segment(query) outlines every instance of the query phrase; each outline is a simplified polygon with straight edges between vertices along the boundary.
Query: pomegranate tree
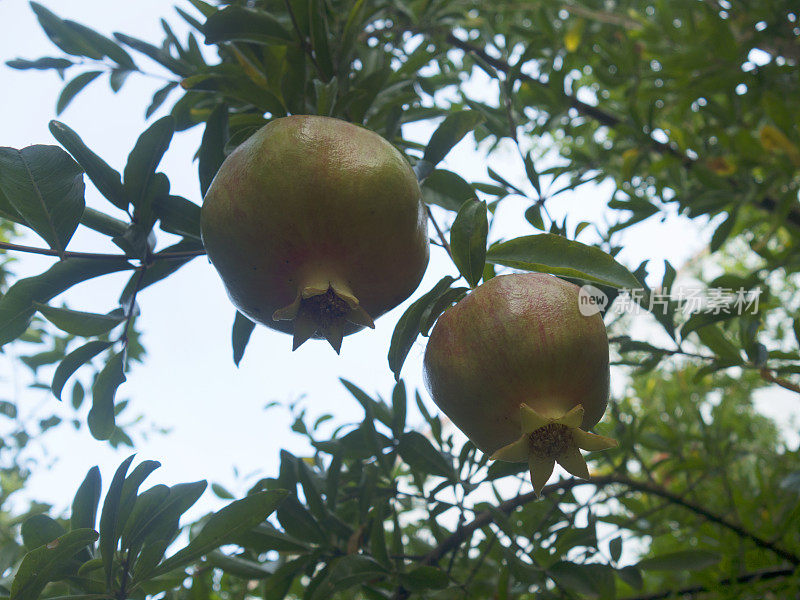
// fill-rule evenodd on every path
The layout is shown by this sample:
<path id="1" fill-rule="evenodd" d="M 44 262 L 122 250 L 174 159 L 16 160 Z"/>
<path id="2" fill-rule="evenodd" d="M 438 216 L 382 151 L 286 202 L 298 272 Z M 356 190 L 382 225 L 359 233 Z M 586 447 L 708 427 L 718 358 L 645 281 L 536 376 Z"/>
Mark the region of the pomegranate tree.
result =
<path id="1" fill-rule="evenodd" d="M 233 304 L 251 320 L 294 335 L 294 350 L 311 337 L 325 338 L 339 352 L 343 336 L 373 325 L 373 320 L 401 303 L 417 288 L 427 266 L 429 255 L 426 218 L 416 177 L 402 154 L 378 134 L 342 120 L 316 116 L 293 116 L 272 120 L 227 156 L 209 188 L 202 207 L 202 235 L 208 257 L 221 276 Z"/>
<path id="2" fill-rule="evenodd" d="M 603 417 L 609 396 L 609 349 L 604 323 L 600 315 L 584 316 L 579 309 L 579 288 L 573 284 L 546 274 L 529 273 L 498 276 L 478 287 L 439 318 L 429 339 L 424 360 L 426 384 L 436 404 L 480 449 L 499 460 L 529 463 L 534 490 L 539 493 L 551 474 L 556 461 L 574 476 L 588 478 L 588 469 L 579 449 L 598 450 L 616 446 L 615 440 L 587 432 Z"/>

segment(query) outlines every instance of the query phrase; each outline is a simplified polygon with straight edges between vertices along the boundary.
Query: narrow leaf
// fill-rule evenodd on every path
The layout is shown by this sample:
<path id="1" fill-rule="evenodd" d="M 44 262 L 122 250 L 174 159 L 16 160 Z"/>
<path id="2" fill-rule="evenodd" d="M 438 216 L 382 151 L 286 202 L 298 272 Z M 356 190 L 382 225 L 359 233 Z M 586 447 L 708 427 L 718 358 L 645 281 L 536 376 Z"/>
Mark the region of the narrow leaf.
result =
<path id="1" fill-rule="evenodd" d="M 122 210 L 126 210 L 129 203 L 121 182 L 121 175 L 112 168 L 101 158 L 86 146 L 78 134 L 63 123 L 53 119 L 49 124 L 49 129 L 58 142 L 71 154 L 84 170 L 86 174 L 101 194 L 113 204 Z"/>
<path id="2" fill-rule="evenodd" d="M 24 546 L 29 551 L 49 543 L 66 533 L 64 527 L 47 515 L 41 514 L 37 514 L 26 519 L 22 524 L 21 531 Z"/>
<path id="3" fill-rule="evenodd" d="M 559 235 L 546 233 L 516 238 L 496 245 L 488 250 L 486 260 L 492 263 L 530 271 L 537 271 L 572 277 L 619 288 L 635 289 L 640 287 L 638 280 L 623 266 L 612 257 L 598 248 L 570 240 Z"/>
<path id="4" fill-rule="evenodd" d="M 114 400 L 118 387 L 125 382 L 123 352 L 119 352 L 112 357 L 98 375 L 92 388 L 93 404 L 88 416 L 88 424 L 92 436 L 99 440 L 108 440 L 115 429 L 115 409 Z"/>
<path id="5" fill-rule="evenodd" d="M 97 512 L 101 491 L 101 477 L 99 469 L 96 465 L 90 469 L 77 491 L 72 503 L 70 522 L 71 529 L 75 530 L 85 528 L 94 529 L 96 526 Z"/>
<path id="6" fill-rule="evenodd" d="M 151 183 L 155 176 L 157 168 L 172 139 L 174 132 L 174 119 L 169 115 L 156 121 L 140 135 L 133 149 L 130 153 L 124 171 L 124 187 L 128 196 L 136 209 L 142 210 L 146 208 L 144 204 L 151 189 Z"/>
<path id="7" fill-rule="evenodd" d="M 460 176 L 447 170 L 438 169 L 431 172 L 424 180 L 421 186 L 424 201 L 428 204 L 434 204 L 451 211 L 458 211 L 468 199 L 477 198 L 474 188 Z"/>
<path id="8" fill-rule="evenodd" d="M 36 303 L 34 305 L 40 313 L 61 330 L 74 335 L 85 337 L 97 336 L 106 333 L 124 321 L 126 317 L 118 310 L 105 314 L 90 313 L 63 308 L 52 307 L 46 304 Z"/>
<path id="9" fill-rule="evenodd" d="M 459 211 L 450 231 L 450 244 L 454 262 L 469 284 L 474 287 L 482 277 L 485 263 L 488 228 L 487 206 L 485 202 L 479 202 L 475 200 L 467 200 Z"/>
<path id="10" fill-rule="evenodd" d="M 135 455 L 131 455 L 122 462 L 115 473 L 105 497 L 101 514 L 99 529 L 100 534 L 99 545 L 100 555 L 103 561 L 107 585 L 110 587 L 113 580 L 113 558 L 117 545 L 119 534 L 116 530 L 116 524 L 122 490 L 126 474 Z"/>
<path id="11" fill-rule="evenodd" d="M 17 338 L 25 332 L 35 312 L 34 302 L 45 303 L 77 283 L 102 275 L 133 268 L 126 260 L 97 260 L 78 258 L 70 258 L 58 262 L 44 273 L 36 276 L 18 280 L 0 300 L 0 346 Z"/>
<path id="12" fill-rule="evenodd" d="M 255 326 L 255 323 L 251 321 L 241 313 L 237 311 L 235 317 L 232 330 L 232 336 L 233 358 L 234 364 L 238 367 Z"/>
<path id="13" fill-rule="evenodd" d="M 398 451 L 403 460 L 412 468 L 426 474 L 437 475 L 449 478 L 453 477 L 454 473 L 452 465 L 431 443 L 427 438 L 417 431 L 409 431 L 402 435 L 399 440 Z"/>
<path id="14" fill-rule="evenodd" d="M 63 388 L 69 378 L 73 374 L 83 365 L 100 353 L 113 345 L 113 342 L 109 341 L 93 340 L 69 353 L 61 362 L 56 370 L 52 381 L 51 388 L 54 395 L 60 400 Z"/>
<path id="15" fill-rule="evenodd" d="M 401 370 L 404 362 L 420 331 L 421 318 L 426 308 L 431 304 L 452 285 L 456 278 L 447 276 L 442 279 L 427 293 L 412 304 L 400 318 L 393 332 L 388 355 L 388 360 L 390 368 L 395 375 L 395 379 L 399 380 Z"/>
<path id="16" fill-rule="evenodd" d="M 423 160 L 435 166 L 441 161 L 462 138 L 485 119 L 478 111 L 462 111 L 449 114 L 434 132 L 425 150 Z"/>
<path id="17" fill-rule="evenodd" d="M 56 114 L 59 115 L 64 111 L 76 95 L 95 79 L 101 75 L 103 71 L 89 71 L 78 75 L 67 83 L 62 90 L 57 100 L 56 107 Z"/>
<path id="18" fill-rule="evenodd" d="M 97 539 L 98 535 L 94 530 L 86 529 L 78 529 L 67 533 L 48 544 L 40 547 L 26 554 L 23 559 L 16 573 L 11 586 L 10 600 L 35 600 L 42 592 L 53 574 L 58 572 L 77 552 Z"/>
<path id="19" fill-rule="evenodd" d="M 84 196 L 85 187 L 81 168 L 65 151 L 56 146 L 34 145 L 20 150 L 0 146 L 0 191 L 31 228 L 46 241 L 53 250 L 62 254 L 78 225 L 85 205 Z"/>
<path id="20" fill-rule="evenodd" d="M 207 120 L 199 151 L 199 161 L 198 165 L 201 193 L 204 197 L 207 190 L 222 163 L 226 159 L 224 150 L 229 138 L 228 119 L 228 109 L 226 104 L 218 104 L 212 111 Z"/>
<path id="21" fill-rule="evenodd" d="M 198 535 L 184 548 L 162 563 L 156 572 L 162 574 L 188 563 L 229 542 L 238 535 L 251 529 L 265 520 L 287 496 L 288 492 L 281 490 L 269 490 L 255 493 L 232 503 L 212 515 L 208 520 Z"/>
<path id="22" fill-rule="evenodd" d="M 203 31 L 206 38 L 206 44 L 216 44 L 226 41 L 246 41 L 267 44 L 286 44 L 294 41 L 292 34 L 272 15 L 264 11 L 249 9 L 234 6 L 230 6 L 208 17 L 203 27 Z"/>

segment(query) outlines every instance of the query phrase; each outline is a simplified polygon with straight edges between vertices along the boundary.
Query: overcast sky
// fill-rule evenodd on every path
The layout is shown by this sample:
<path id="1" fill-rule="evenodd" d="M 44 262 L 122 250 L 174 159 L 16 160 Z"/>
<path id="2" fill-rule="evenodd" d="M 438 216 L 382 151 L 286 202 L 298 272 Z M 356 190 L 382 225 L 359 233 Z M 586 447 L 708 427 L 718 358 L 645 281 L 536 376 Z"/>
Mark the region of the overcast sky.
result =
<path id="1" fill-rule="evenodd" d="M 142 315 L 137 322 L 147 350 L 146 363 L 133 367 L 117 398 L 131 400 L 126 416 L 144 415 L 145 431 L 150 424 L 171 429 L 170 435 L 136 436 L 138 459 L 158 459 L 164 464 L 147 483 L 174 483 L 199 479 L 218 481 L 240 496 L 248 486 L 232 474 L 235 465 L 242 474 L 274 475 L 281 447 L 302 454 L 305 445 L 289 431 L 290 421 L 282 408 L 263 411 L 272 399 L 285 403 L 302 398 L 310 416 L 333 412 L 338 423 L 361 419 L 361 410 L 337 381 L 341 375 L 371 393 L 390 395 L 394 380 L 385 360 L 392 329 L 408 302 L 377 321 L 377 327 L 345 338 L 340 357 L 324 342 L 309 342 L 292 354 L 290 337 L 261 327 L 256 329 L 239 369 L 231 361 L 230 332 L 234 311 L 212 266 L 200 257 L 168 279 L 139 294 Z M 118 95 L 110 92 L 106 76 L 95 80 L 59 118 L 80 134 L 87 144 L 120 172 L 137 135 L 145 128 L 144 111 L 161 80 L 133 74 Z M 55 115 L 55 101 L 63 83 L 54 72 L 16 71 L 0 65 L 0 145 L 19 147 L 35 144 L 56 144 L 46 126 Z M 36 471 L 27 494 L 66 508 L 86 469 L 99 463 L 106 484 L 126 452 L 116 454 L 104 443 L 93 440 L 86 428 L 76 433 L 66 426 L 50 437 L 45 460 L 53 463 L 52 469 Z M 46 0 L 42 3 L 61 16 L 81 22 L 106 35 L 119 30 L 153 42 L 161 42 L 159 16 L 164 16 L 183 39 L 187 27 L 172 9 L 173 2 L 158 0 L 61 2 Z M 658 281 L 663 258 L 678 266 L 701 249 L 713 229 L 672 216 L 663 223 L 653 219 L 626 232 L 622 260 L 633 268 L 643 259 L 652 259 Z M 28 4 L 19 0 L 0 0 L 0 61 L 60 54 L 37 25 Z M 170 176 L 173 192 L 201 204 L 193 157 L 203 129 L 197 128 L 177 134 L 160 168 Z M 571 224 L 612 218 L 603 209 L 611 187 L 588 187 L 550 202 L 549 209 L 555 215 L 569 214 Z M 12 370 L 8 355 L 0 358 L 3 393 L 14 395 L 24 410 L 73 415 L 46 392 L 22 388 L 24 369 Z M 66 297 L 72 308 L 102 312 L 112 309 L 126 276 L 108 276 L 80 286 Z M 492 234 L 493 239 L 536 233 L 521 217 L 528 203 L 516 197 L 503 201 Z M 470 139 L 463 141 L 446 159 L 445 166 L 470 178 L 486 180 L 486 161 Z M 422 337 L 412 350 L 402 373 L 410 391 L 419 388 L 432 408 L 421 382 L 421 358 L 424 347 Z M 439 248 L 433 248 L 429 269 L 417 294 L 425 292 L 444 275 L 456 272 Z M 518 156 L 510 151 L 493 159 L 492 165 L 511 180 L 527 188 Z M 117 251 L 108 241 L 81 230 L 69 247 L 74 250 Z M 19 274 L 34 274 L 46 269 L 53 259 L 24 255 L 16 267 Z M 89 185 L 86 199 L 90 206 L 121 216 Z M 426 143 L 433 125 L 406 130 L 406 135 Z M 166 74 L 146 58 L 131 51 L 139 66 L 158 74 Z M 472 88 L 476 96 L 493 94 L 485 82 L 476 80 Z M 208 492 L 201 507 L 215 504 Z M 26 242 L 44 244 L 34 234 Z M 180 5 L 191 12 L 188 1 Z"/>

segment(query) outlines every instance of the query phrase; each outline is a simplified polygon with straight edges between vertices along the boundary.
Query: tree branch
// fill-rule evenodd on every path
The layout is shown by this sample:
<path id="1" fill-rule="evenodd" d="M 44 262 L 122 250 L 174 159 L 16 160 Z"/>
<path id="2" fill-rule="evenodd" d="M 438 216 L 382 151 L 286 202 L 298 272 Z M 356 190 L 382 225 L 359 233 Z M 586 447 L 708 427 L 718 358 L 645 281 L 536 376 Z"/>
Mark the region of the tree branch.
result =
<path id="1" fill-rule="evenodd" d="M 690 586 L 676 590 L 670 590 L 639 596 L 627 598 L 623 600 L 665 600 L 669 598 L 674 598 L 708 592 L 716 592 L 720 587 L 725 586 L 740 584 L 791 576 L 794 572 L 796 568 L 790 567 L 781 568 L 765 569 L 745 574 L 735 577 L 725 578 L 711 585 L 700 585 Z"/>
<path id="2" fill-rule="evenodd" d="M 563 90 L 559 91 L 570 107 L 575 109 L 579 114 L 592 118 L 602 125 L 612 128 L 624 122 L 621 117 L 597 107 L 586 103 Z M 485 50 L 470 43 L 460 40 L 451 32 L 446 37 L 447 43 L 462 50 L 467 53 L 473 54 L 499 71 L 508 74 L 514 70 L 510 64 L 503 60 L 490 56 Z M 649 142 L 652 148 L 661 154 L 666 154 L 680 159 L 684 167 L 689 169 L 695 165 L 696 161 L 682 153 L 675 145 L 659 141 L 648 135 Z M 773 198 L 765 197 L 755 201 L 755 205 L 768 212 L 774 213 L 778 208 L 778 204 Z M 550 89 L 549 85 L 536 78 L 521 72 L 516 72 L 515 77 L 520 80 L 544 88 Z M 787 221 L 796 227 L 800 228 L 800 210 L 794 208 L 786 216 Z"/>
<path id="3" fill-rule="evenodd" d="M 788 380 L 778 376 L 768 368 L 762 368 L 759 373 L 763 379 L 790 391 L 800 394 L 800 386 Z"/>
<path id="4" fill-rule="evenodd" d="M 126 254 L 80 252 L 66 251 L 62 253 L 64 258 L 83 258 L 101 260 L 118 260 L 122 259 L 131 260 L 140 260 L 140 257 Z M 59 257 L 59 252 L 48 248 L 42 248 L 5 242 L 0 242 L 0 249 L 16 251 L 50 256 Z M 171 252 L 151 255 L 149 260 L 153 261 L 164 260 L 174 260 L 198 256 L 206 254 L 205 249 L 201 250 L 191 250 Z"/>
<path id="5" fill-rule="evenodd" d="M 672 492 L 654 484 L 616 475 L 594 477 L 590 480 L 572 479 L 564 480 L 544 487 L 542 496 L 570 490 L 581 485 L 593 485 L 599 487 L 616 484 L 623 485 L 633 490 L 665 499 L 731 531 L 743 538 L 748 539 L 757 546 L 771 551 L 794 565 L 800 565 L 800 556 L 719 515 Z M 491 512 L 485 511 L 480 513 L 471 521 L 458 529 L 429 553 L 421 564 L 434 565 L 448 552 L 457 547 L 475 531 L 493 522 L 494 518 Z M 497 510 L 507 514 L 537 498 L 534 492 L 528 492 L 507 500 L 497 506 Z"/>
<path id="6" fill-rule="evenodd" d="M 446 239 L 444 234 L 438 223 L 434 217 L 431 209 L 429 205 L 425 204 L 427 214 L 437 233 L 437 235 L 442 246 L 445 250 L 449 256 L 451 260 L 455 263 L 453 259 L 452 251 L 449 244 Z"/>

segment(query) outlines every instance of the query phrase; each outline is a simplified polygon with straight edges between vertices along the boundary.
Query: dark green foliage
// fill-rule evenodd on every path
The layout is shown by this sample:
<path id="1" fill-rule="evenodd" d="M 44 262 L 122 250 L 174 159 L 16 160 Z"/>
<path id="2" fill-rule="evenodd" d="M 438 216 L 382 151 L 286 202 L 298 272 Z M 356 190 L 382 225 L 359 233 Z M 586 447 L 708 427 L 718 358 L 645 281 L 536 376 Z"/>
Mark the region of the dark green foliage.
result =
<path id="1" fill-rule="evenodd" d="M 177 11 L 193 32 L 182 39 L 162 20 L 163 40 L 148 41 L 123 33 L 104 35 L 31 2 L 33 13 L 59 56 L 6 61 L 14 70 L 54 70 L 65 81 L 54 110 L 83 110 L 81 90 L 107 73 L 114 93 L 139 72 L 139 56 L 147 57 L 168 81 L 142 102 L 147 118 L 165 113 L 141 134 L 122 169 L 111 167 L 62 122 L 50 122 L 59 147 L 2 148 L 0 159 L 0 236 L 7 246 L 24 227 L 40 236 L 56 263 L 40 275 L 16 280 L 8 275 L 6 254 L 0 255 L 0 344 L 16 353 L 41 387 L 61 398 L 69 378 L 75 412 L 92 389 L 88 430 L 115 446 L 133 444 L 118 418 L 128 401 L 115 399 L 130 363 L 144 356 L 137 329 L 137 293 L 152 284 L 170 285 L 169 276 L 202 252 L 199 203 L 170 193 L 170 179 L 157 169 L 176 131 L 204 126 L 197 155 L 200 190 L 205 191 L 226 155 L 271 118 L 308 112 L 346 119 L 378 132 L 406 153 L 420 181 L 436 244 L 449 249 L 455 267 L 430 290 L 422 290 L 397 323 L 389 346 L 388 365 L 398 381 L 388 402 L 342 381 L 364 411 L 364 421 L 332 432 L 296 413 L 293 429 L 307 439 L 310 457 L 283 453 L 278 478 L 261 480 L 248 495 L 189 528 L 188 543 L 176 550 L 182 515 L 201 497 L 206 482 L 138 489 L 158 463 L 122 464 L 99 510 L 100 476 L 93 468 L 77 491 L 69 522 L 46 516 L 41 505 L 16 518 L 0 503 L 0 571 L 16 575 L 0 582 L 0 594 L 16 598 L 144 598 L 147 594 L 177 600 L 256 598 L 633 598 L 710 592 L 740 598 L 797 597 L 800 556 L 797 454 L 753 408 L 753 392 L 769 384 L 797 393 L 800 367 L 797 279 L 800 232 L 800 147 L 797 7 L 785 0 L 729 7 L 723 2 L 517 2 L 338 0 L 268 0 L 210 3 L 193 0 Z M 594 480 L 558 480 L 535 503 L 522 482 L 526 465 L 491 462 L 428 407 L 419 392 L 411 405 L 399 373 L 420 333 L 427 336 L 439 315 L 481 282 L 508 268 L 546 272 L 596 287 L 608 297 L 606 312 L 615 364 L 625 368 L 630 384 L 614 401 L 602 430 L 620 439 L 619 449 L 590 457 Z M 650 264 L 625 265 L 618 235 L 640 223 L 677 214 L 711 224 L 708 262 L 693 270 L 706 288 L 760 293 L 757 310 L 685 313 L 685 301 L 664 297 L 679 277 L 668 262 L 659 283 Z M 0 414 L 10 425 L 2 440 L 1 501 L 25 484 L 25 447 L 66 421 L 82 428 L 84 418 L 43 415 L 34 424 L 19 422 L 16 401 L 3 399 Z M 133 271 L 116 304 L 103 315 L 48 302 L 79 283 L 124 270 Z M 548 208 L 591 181 L 610 221 L 590 223 L 579 213 L 557 221 Z M 441 163 L 457 144 L 476 144 L 487 156 L 502 157 L 502 167 L 460 176 Z M 648 312 L 664 335 L 637 339 L 628 317 L 609 314 L 637 287 L 635 303 Z M 80 224 L 110 238 L 119 249 L 111 255 L 73 255 L 68 244 Z M 496 212 L 516 203 L 537 234 L 507 239 L 492 227 Z M 232 332 L 233 360 L 239 365 L 254 327 L 237 313 Z M 116 217 L 85 206 L 86 179 L 107 199 Z M 425 143 L 410 140 L 405 125 L 423 122 L 432 133 Z M 157 230 L 181 237 L 165 248 Z M 704 277 L 707 265 L 720 276 Z"/>

